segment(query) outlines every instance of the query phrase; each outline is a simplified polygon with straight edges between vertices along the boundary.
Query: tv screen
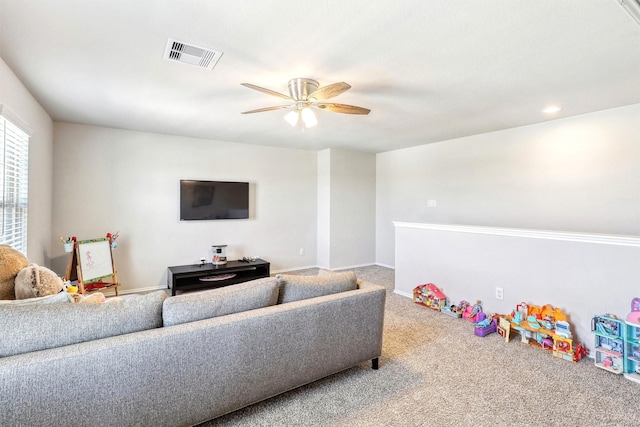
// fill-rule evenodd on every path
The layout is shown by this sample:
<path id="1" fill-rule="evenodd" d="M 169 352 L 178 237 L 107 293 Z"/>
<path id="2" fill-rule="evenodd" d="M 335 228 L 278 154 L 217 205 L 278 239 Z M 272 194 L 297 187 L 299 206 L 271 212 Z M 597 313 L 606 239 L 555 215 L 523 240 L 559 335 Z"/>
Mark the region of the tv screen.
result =
<path id="1" fill-rule="evenodd" d="M 201 181 L 192 180 L 180 180 L 180 220 L 207 220 L 230 219 L 244 219 L 249 218 L 249 184 L 244 182 Z"/>

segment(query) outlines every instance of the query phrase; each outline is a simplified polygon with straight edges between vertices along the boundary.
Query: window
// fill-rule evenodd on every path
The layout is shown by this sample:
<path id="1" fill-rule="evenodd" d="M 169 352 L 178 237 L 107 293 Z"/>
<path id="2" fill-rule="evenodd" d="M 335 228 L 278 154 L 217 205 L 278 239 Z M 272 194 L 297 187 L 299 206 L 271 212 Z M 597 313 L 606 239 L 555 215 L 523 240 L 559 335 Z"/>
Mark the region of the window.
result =
<path id="1" fill-rule="evenodd" d="M 0 107 L 0 244 L 7 244 L 27 256 L 27 224 L 28 202 L 28 154 L 29 136 L 15 124 L 17 120 L 9 121 L 7 116 L 11 117 L 6 110 Z"/>

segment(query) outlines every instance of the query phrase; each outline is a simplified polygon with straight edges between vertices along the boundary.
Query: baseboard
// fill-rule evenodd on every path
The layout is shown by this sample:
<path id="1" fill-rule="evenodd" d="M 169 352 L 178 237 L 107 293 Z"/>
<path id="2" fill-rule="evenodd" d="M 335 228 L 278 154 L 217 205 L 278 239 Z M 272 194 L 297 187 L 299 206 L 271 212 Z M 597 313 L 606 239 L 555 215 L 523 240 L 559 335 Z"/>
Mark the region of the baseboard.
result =
<path id="1" fill-rule="evenodd" d="M 373 266 L 379 266 L 386 267 L 379 264 L 373 263 L 368 263 L 366 264 L 352 265 L 348 266 L 344 266 L 333 268 L 322 266 L 317 265 L 305 266 L 288 269 L 279 270 L 270 272 L 273 274 L 292 272 L 297 271 L 315 268 L 328 270 L 333 271 L 339 271 L 343 270 L 359 268 Z M 392 269 L 392 267 L 387 267 Z"/>
<path id="2" fill-rule="evenodd" d="M 119 295 L 136 294 L 137 294 L 156 291 L 158 290 L 162 290 L 169 291 L 169 289 L 165 286 L 161 286 L 163 287 L 151 287 L 139 288 L 123 290 L 119 289 Z M 115 294 L 111 295 L 108 296 L 114 296 Z"/>
<path id="3" fill-rule="evenodd" d="M 287 269 L 275 270 L 273 270 L 269 273 L 272 275 L 276 274 L 292 272 L 316 268 L 323 268 L 316 265 L 312 265 L 308 266 L 304 266 Z"/>
<path id="4" fill-rule="evenodd" d="M 374 265 L 382 267 L 391 269 L 395 270 L 395 267 L 393 266 L 380 263 L 375 263 Z"/>
<path id="5" fill-rule="evenodd" d="M 367 267 L 375 265 L 376 264 L 370 263 L 366 263 L 368 264 L 353 265 L 349 266 L 345 266 L 329 269 L 333 271 L 338 271 L 342 270 L 358 268 Z"/>
<path id="6" fill-rule="evenodd" d="M 413 299 L 413 295 L 407 293 L 402 291 L 396 290 L 394 290 L 393 293 L 398 294 L 398 295 L 412 299 Z"/>

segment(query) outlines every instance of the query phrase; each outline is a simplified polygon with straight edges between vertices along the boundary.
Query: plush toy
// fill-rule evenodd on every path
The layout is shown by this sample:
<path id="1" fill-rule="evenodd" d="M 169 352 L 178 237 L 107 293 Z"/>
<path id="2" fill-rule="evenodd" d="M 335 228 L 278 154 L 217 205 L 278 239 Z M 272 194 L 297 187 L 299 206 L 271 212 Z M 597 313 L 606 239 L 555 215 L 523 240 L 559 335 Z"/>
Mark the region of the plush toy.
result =
<path id="1" fill-rule="evenodd" d="M 23 299 L 46 296 L 55 294 L 63 290 L 64 286 L 63 280 L 54 272 L 46 267 L 42 267 L 32 263 L 19 271 L 15 279 L 15 295 L 16 299 Z"/>
<path id="2" fill-rule="evenodd" d="M 72 298 L 72 302 L 77 303 L 102 303 L 106 301 L 105 295 L 99 292 L 96 292 L 91 294 L 85 295 L 78 294 L 76 293 L 70 294 L 71 298 Z"/>
<path id="3" fill-rule="evenodd" d="M 12 300 L 16 298 L 14 290 L 15 284 L 15 278 L 19 271 L 26 267 L 29 263 L 26 257 L 21 253 L 15 250 L 8 245 L 0 245 L 0 300 Z"/>
<path id="4" fill-rule="evenodd" d="M 96 303 L 94 304 L 113 302 L 121 300 L 119 297 L 115 297 L 107 299 L 102 292 L 96 292 L 90 294 L 84 295 L 75 293 L 70 295 L 72 302 L 77 303 Z"/>

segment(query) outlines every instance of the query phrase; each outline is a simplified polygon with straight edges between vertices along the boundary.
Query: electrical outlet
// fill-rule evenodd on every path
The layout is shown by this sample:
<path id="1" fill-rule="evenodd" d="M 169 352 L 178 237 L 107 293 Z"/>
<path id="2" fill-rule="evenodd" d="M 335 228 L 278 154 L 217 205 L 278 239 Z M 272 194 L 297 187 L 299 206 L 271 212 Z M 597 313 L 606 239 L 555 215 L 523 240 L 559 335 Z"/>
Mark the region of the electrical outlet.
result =
<path id="1" fill-rule="evenodd" d="M 496 287 L 495 290 L 495 295 L 496 299 L 503 300 L 503 288 Z"/>
<path id="2" fill-rule="evenodd" d="M 427 207 L 430 208 L 435 208 L 437 205 L 437 201 L 435 200 L 428 200 L 427 203 Z"/>
<path id="3" fill-rule="evenodd" d="M 300 248 L 299 250 L 299 254 L 300 256 L 304 256 L 305 254 L 305 250 L 304 248 Z"/>

